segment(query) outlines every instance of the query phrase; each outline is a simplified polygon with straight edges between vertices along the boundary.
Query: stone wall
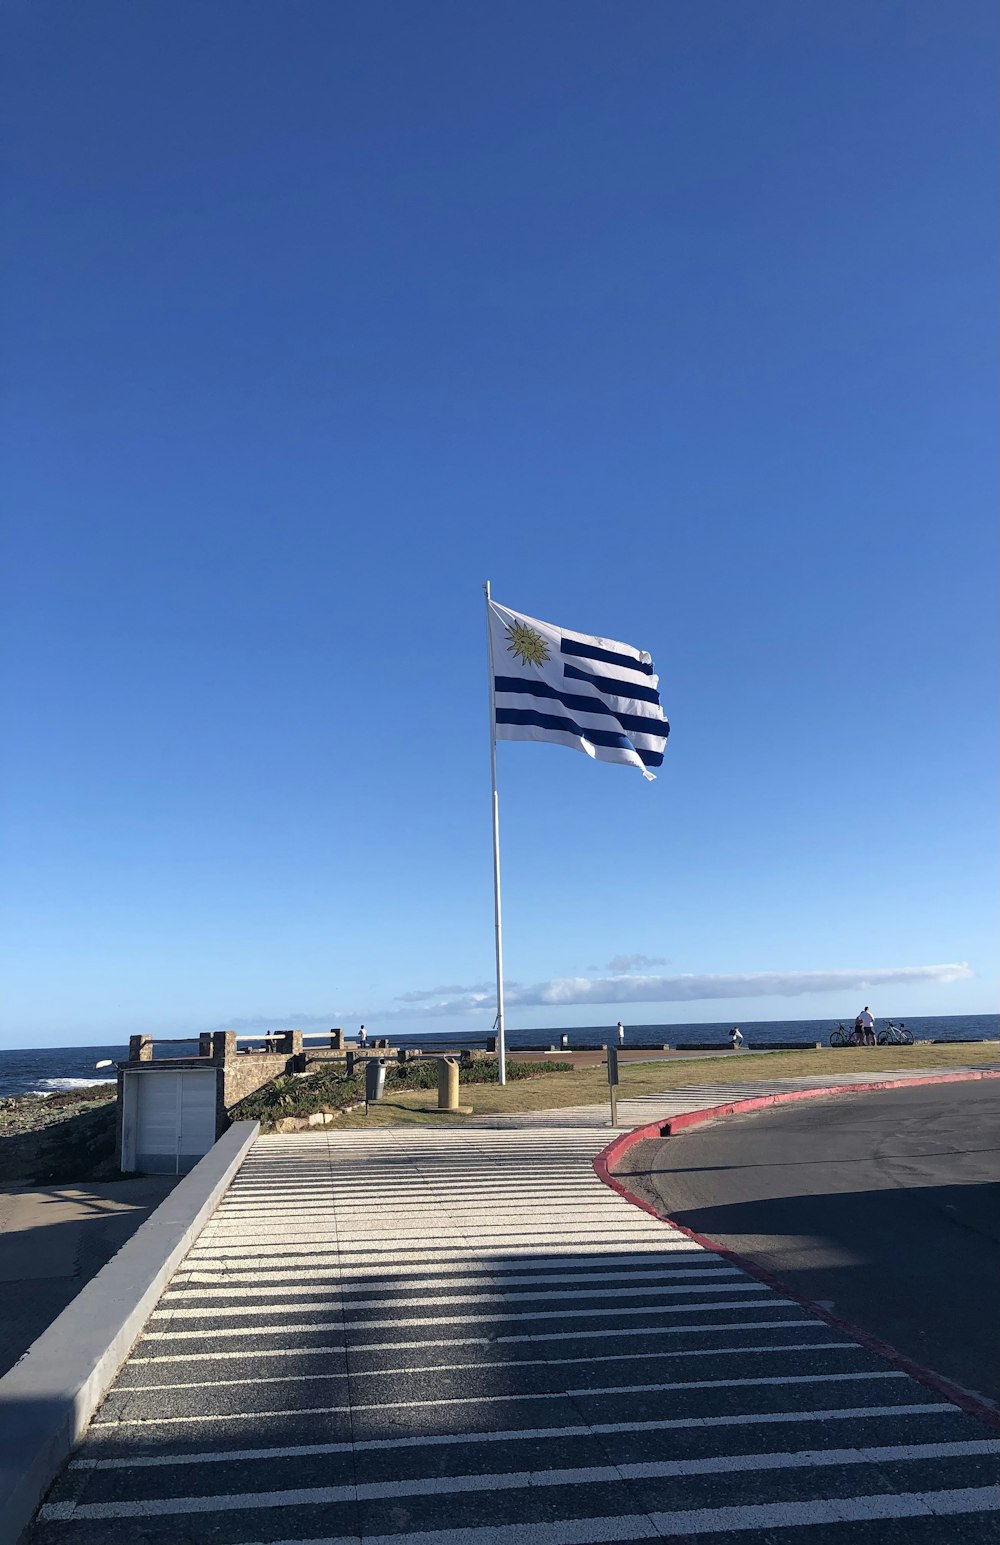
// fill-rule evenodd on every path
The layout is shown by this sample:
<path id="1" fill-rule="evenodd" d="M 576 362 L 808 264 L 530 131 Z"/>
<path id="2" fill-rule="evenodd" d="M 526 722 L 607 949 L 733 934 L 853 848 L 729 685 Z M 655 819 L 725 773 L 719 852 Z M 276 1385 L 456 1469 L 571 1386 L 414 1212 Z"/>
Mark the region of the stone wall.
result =
<path id="1" fill-rule="evenodd" d="M 221 1082 L 221 1102 L 226 1113 L 238 1102 L 278 1077 L 295 1070 L 296 1059 L 281 1052 L 250 1052 L 225 1060 Z"/>

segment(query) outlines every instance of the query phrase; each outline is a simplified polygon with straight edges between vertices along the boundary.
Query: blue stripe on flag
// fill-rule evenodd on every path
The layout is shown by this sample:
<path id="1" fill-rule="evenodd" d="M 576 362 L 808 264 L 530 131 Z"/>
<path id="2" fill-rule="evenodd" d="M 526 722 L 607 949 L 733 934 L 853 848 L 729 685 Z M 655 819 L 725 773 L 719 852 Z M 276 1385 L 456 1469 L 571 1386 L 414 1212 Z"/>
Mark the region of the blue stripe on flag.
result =
<path id="1" fill-rule="evenodd" d="M 653 666 L 628 655 L 598 648 L 591 644 L 561 637 L 560 650 L 562 654 L 595 660 L 606 664 L 617 665 L 649 675 L 653 674 Z"/>
<path id="2" fill-rule="evenodd" d="M 652 688 L 617 679 L 592 674 L 578 669 L 570 665 L 564 665 L 564 674 L 566 678 L 581 680 L 592 686 L 603 695 L 649 702 L 659 707 L 660 701 L 658 692 Z"/>
<path id="3" fill-rule="evenodd" d="M 495 689 L 496 693 L 515 693 L 555 700 L 573 711 L 607 716 L 613 718 L 628 732 L 661 737 L 666 739 L 669 734 L 669 725 L 664 719 L 617 712 L 600 698 L 560 691 L 545 682 L 521 677 L 511 677 L 495 676 Z"/>
<path id="4" fill-rule="evenodd" d="M 646 767 L 656 767 L 662 765 L 664 753 L 635 747 L 627 736 L 589 727 L 583 728 L 571 718 L 545 714 L 530 710 L 509 709 L 497 707 L 496 712 L 496 723 L 529 726 L 563 732 L 589 741 L 596 746 L 633 750 Z"/>

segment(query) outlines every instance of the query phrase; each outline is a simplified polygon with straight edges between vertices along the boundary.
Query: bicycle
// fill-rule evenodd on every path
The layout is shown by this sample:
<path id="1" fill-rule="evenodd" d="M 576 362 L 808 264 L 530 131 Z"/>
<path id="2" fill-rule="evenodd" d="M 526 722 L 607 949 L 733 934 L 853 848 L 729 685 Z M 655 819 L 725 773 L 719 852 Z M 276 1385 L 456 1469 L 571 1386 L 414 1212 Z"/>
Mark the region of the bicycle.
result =
<path id="1" fill-rule="evenodd" d="M 901 1045 L 913 1045 L 913 1034 L 906 1029 L 904 1024 L 896 1025 L 891 1021 L 887 1020 L 877 1037 L 877 1044 L 882 1045 L 896 1044 Z"/>
<path id="2" fill-rule="evenodd" d="M 857 1046 L 874 1044 L 874 1041 L 868 1041 L 864 1030 L 854 1026 L 850 1031 L 846 1030 L 844 1024 L 840 1023 L 837 1028 L 830 1033 L 829 1042 L 832 1047 Z"/>

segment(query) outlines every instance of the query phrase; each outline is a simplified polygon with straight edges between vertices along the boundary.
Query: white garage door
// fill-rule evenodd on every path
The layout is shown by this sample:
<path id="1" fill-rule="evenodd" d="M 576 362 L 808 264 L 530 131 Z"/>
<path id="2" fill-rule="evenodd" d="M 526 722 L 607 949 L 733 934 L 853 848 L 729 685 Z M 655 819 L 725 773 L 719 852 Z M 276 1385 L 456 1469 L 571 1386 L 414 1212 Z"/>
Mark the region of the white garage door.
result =
<path id="1" fill-rule="evenodd" d="M 122 1168 L 147 1173 L 185 1173 L 214 1145 L 216 1124 L 216 1074 L 214 1070 L 184 1069 L 167 1071 L 126 1073 Z"/>

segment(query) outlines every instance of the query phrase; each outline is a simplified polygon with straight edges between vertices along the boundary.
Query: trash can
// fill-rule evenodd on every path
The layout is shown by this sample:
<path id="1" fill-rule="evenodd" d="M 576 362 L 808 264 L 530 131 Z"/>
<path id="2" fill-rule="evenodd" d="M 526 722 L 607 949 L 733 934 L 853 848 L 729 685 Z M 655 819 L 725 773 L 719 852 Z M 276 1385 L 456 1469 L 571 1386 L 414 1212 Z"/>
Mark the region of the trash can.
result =
<path id="1" fill-rule="evenodd" d="M 365 1092 L 366 1104 L 383 1100 L 386 1074 L 386 1070 L 383 1062 L 376 1059 L 371 1059 L 366 1062 L 365 1073 Z"/>

